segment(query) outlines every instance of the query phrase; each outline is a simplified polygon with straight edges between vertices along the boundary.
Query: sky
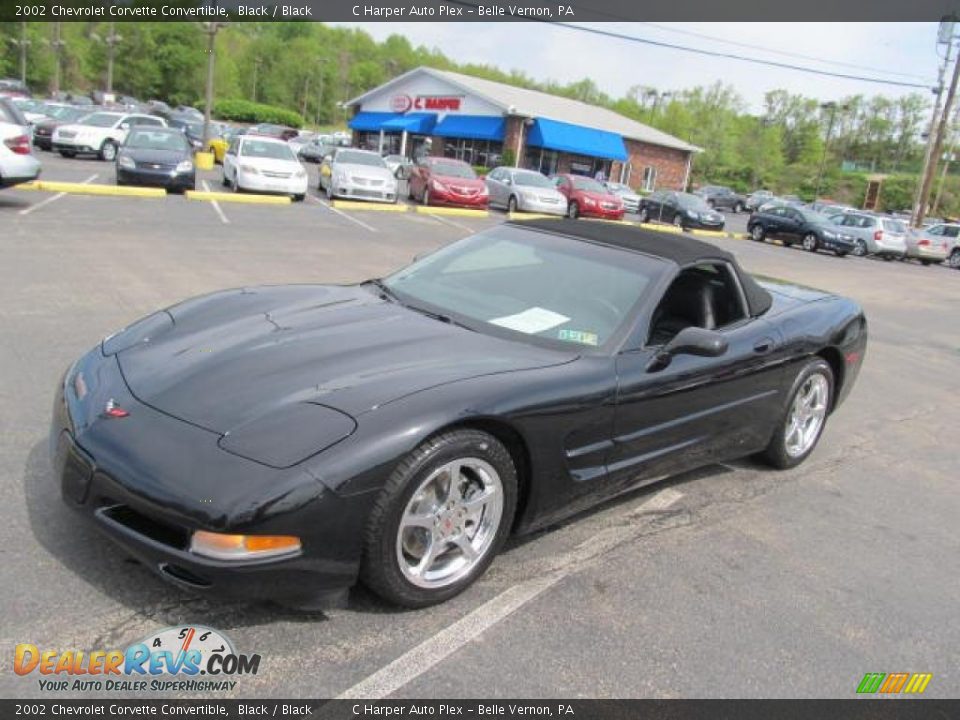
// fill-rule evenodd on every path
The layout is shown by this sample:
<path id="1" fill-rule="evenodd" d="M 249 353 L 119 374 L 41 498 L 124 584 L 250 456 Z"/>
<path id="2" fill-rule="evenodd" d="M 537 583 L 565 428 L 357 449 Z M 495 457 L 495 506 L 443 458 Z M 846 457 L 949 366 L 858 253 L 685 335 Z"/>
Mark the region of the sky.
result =
<path id="1" fill-rule="evenodd" d="M 606 93 L 619 98 L 634 84 L 650 85 L 667 91 L 711 84 L 717 80 L 733 85 L 746 101 L 750 112 L 761 112 L 764 92 L 778 87 L 827 101 L 854 94 L 897 96 L 917 91 L 929 96 L 929 90 L 834 78 L 732 60 L 704 56 L 610 38 L 540 23 L 334 23 L 363 28 L 379 41 L 394 33 L 406 36 L 412 44 L 434 47 L 456 61 L 492 64 L 506 71 L 519 69 L 541 82 L 550 79 L 565 83 L 589 77 Z M 939 64 L 936 23 L 708 23 L 596 23 L 584 25 L 623 34 L 715 51 L 738 54 L 846 74 L 868 76 L 934 86 Z M 814 59 L 801 58 L 780 53 L 800 54 Z M 741 44 L 769 48 L 774 53 Z"/>

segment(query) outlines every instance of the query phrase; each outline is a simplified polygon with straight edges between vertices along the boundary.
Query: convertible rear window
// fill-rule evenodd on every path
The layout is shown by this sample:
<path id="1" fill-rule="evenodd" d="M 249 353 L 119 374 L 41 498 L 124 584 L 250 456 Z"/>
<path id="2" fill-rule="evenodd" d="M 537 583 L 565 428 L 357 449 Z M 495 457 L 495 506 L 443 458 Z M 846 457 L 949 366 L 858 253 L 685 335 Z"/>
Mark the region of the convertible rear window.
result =
<path id="1" fill-rule="evenodd" d="M 458 241 L 387 278 L 385 283 L 401 302 L 448 315 L 480 330 L 498 334 L 505 330 L 523 336 L 587 346 L 600 346 L 610 339 L 628 320 L 666 266 L 662 260 L 626 250 L 505 225 Z"/>

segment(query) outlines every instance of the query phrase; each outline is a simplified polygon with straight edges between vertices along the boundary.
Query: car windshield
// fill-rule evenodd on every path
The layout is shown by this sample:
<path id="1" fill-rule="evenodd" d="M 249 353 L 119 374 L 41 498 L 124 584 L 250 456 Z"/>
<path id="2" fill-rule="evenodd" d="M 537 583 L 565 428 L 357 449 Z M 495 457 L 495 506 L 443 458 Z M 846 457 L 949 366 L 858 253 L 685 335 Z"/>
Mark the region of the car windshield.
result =
<path id="1" fill-rule="evenodd" d="M 572 179 L 574 189 L 600 193 L 604 193 L 607 191 L 600 183 L 593 179 L 581 176 L 573 176 Z"/>
<path id="2" fill-rule="evenodd" d="M 82 124 L 89 126 L 100 127 L 113 127 L 121 118 L 121 116 L 108 113 L 92 113 L 83 119 Z"/>
<path id="3" fill-rule="evenodd" d="M 337 154 L 335 161 L 337 163 L 363 165 L 375 167 L 385 167 L 384 160 L 379 156 L 373 153 L 353 151 L 342 151 Z"/>
<path id="4" fill-rule="evenodd" d="M 538 173 L 515 173 L 514 178 L 516 185 L 523 186 L 545 188 L 552 188 L 553 184 L 544 176 Z"/>
<path id="5" fill-rule="evenodd" d="M 690 209 L 703 210 L 707 211 L 711 209 L 704 199 L 700 196 L 687 193 L 678 193 L 676 195 L 678 202 L 682 207 Z"/>
<path id="6" fill-rule="evenodd" d="M 150 149 L 189 152 L 190 149 L 183 135 L 175 131 L 138 129 L 131 132 L 125 143 L 126 148 L 141 149 Z"/>
<path id="7" fill-rule="evenodd" d="M 432 172 L 436 175 L 468 179 L 472 179 L 476 177 L 475 173 L 470 166 L 464 163 L 450 162 L 444 162 L 436 162 L 431 165 Z"/>
<path id="8" fill-rule="evenodd" d="M 260 158 L 293 161 L 295 161 L 295 157 L 291 149 L 285 143 L 264 141 L 249 139 L 243 143 L 240 149 L 240 155 L 249 158 Z"/>
<path id="9" fill-rule="evenodd" d="M 185 127 L 186 132 L 195 136 L 200 137 L 203 135 L 203 123 L 188 123 Z"/>
<path id="10" fill-rule="evenodd" d="M 504 226 L 457 241 L 388 277 L 384 284 L 403 303 L 460 319 L 473 329 L 495 334 L 506 333 L 518 338 L 529 337 L 587 346 L 603 345 L 631 317 L 631 310 L 656 283 L 666 264 L 648 256 L 587 242 Z"/>
<path id="11" fill-rule="evenodd" d="M 45 113 L 51 118 L 62 121 L 70 121 L 77 120 L 90 113 L 88 110 L 67 106 L 48 106 Z"/>

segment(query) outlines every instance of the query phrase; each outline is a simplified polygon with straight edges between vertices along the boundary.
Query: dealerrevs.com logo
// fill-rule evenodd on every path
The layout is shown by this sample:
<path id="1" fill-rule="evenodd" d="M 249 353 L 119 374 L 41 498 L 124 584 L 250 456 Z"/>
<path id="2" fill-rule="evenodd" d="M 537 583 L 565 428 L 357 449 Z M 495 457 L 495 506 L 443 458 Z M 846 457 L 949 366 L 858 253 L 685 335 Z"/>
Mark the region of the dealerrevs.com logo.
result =
<path id="1" fill-rule="evenodd" d="M 223 633 L 208 627 L 193 625 L 166 628 L 129 645 L 125 650 L 95 650 L 91 651 L 42 649 L 30 643 L 18 644 L 15 649 L 14 670 L 20 676 L 37 674 L 40 691 L 111 691 L 115 692 L 172 691 L 204 692 L 233 690 L 237 684 L 233 677 L 258 674 L 261 657 L 258 653 L 249 655 L 237 653 L 232 643 Z"/>

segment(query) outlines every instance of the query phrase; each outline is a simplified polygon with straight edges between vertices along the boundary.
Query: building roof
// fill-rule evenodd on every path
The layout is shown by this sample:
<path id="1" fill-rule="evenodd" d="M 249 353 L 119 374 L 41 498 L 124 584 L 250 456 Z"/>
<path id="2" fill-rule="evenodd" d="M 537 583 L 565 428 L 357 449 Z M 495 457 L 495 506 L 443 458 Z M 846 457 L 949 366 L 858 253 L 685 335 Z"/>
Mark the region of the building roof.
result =
<path id="1" fill-rule="evenodd" d="M 505 114 L 529 117 L 540 117 L 593 128 L 619 134 L 625 138 L 690 152 L 701 152 L 701 148 L 605 108 L 560 96 L 510 85 L 468 75 L 426 67 L 419 67 L 393 79 L 387 83 L 349 101 L 347 105 L 357 105 L 368 97 L 392 85 L 399 84 L 415 74 L 427 74 L 444 81 L 501 108 Z"/>

